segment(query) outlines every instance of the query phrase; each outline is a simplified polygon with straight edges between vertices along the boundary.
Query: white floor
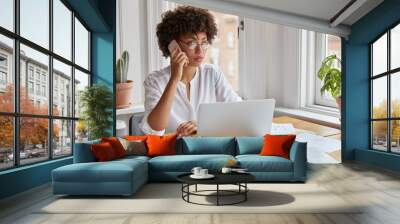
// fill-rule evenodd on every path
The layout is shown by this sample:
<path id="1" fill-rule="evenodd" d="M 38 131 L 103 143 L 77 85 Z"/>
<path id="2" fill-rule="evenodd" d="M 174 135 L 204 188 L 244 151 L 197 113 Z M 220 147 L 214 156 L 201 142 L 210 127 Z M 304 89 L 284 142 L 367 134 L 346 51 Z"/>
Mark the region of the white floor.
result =
<path id="1" fill-rule="evenodd" d="M 328 154 L 329 153 L 341 149 L 341 141 L 334 139 L 321 136 L 307 133 L 301 133 L 296 136 L 296 141 L 303 142 L 307 142 L 307 159 L 309 163 L 318 164 L 335 164 L 341 163 Z"/>

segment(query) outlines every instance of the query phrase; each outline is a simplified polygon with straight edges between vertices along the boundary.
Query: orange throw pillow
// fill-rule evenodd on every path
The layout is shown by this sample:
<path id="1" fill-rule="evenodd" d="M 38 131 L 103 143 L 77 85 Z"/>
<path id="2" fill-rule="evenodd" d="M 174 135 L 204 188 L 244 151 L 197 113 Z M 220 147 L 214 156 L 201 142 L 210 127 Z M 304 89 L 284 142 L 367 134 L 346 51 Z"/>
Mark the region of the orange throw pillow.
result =
<path id="1" fill-rule="evenodd" d="M 117 155 L 116 157 L 115 152 L 111 144 L 107 142 L 103 142 L 98 144 L 93 144 L 91 145 L 91 149 L 97 161 L 103 162 L 104 161 L 109 161 L 117 158 Z"/>
<path id="2" fill-rule="evenodd" d="M 289 159 L 290 157 L 290 149 L 294 141 L 295 141 L 296 135 L 272 135 L 266 134 L 264 137 L 264 144 L 262 149 L 260 155 L 265 156 L 278 156 L 283 157 Z"/>
<path id="3" fill-rule="evenodd" d="M 155 157 L 153 156 L 170 155 L 175 155 L 176 153 L 176 144 L 177 134 L 175 133 L 173 134 L 167 134 L 163 136 L 153 135 L 148 135 L 146 142 L 147 143 L 148 151 L 148 156 Z"/>
<path id="4" fill-rule="evenodd" d="M 146 141 L 147 137 L 148 137 L 147 135 L 137 136 L 130 136 L 128 135 L 124 137 L 125 139 L 131 141 L 135 141 L 139 140 L 142 141 Z"/>
<path id="5" fill-rule="evenodd" d="M 112 147 L 114 151 L 117 158 L 125 157 L 126 155 L 126 151 L 121 143 L 118 138 L 114 137 L 103 137 L 101 140 L 101 142 L 109 142 Z"/>

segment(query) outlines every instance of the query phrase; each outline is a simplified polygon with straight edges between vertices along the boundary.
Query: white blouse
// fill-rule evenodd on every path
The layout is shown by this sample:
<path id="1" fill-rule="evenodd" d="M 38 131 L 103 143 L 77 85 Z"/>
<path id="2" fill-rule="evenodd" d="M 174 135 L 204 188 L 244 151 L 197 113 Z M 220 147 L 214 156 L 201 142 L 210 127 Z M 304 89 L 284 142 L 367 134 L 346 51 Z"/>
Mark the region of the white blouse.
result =
<path id="1" fill-rule="evenodd" d="M 201 64 L 197 69 L 194 77 L 190 82 L 190 102 L 186 93 L 186 84 L 180 81 L 177 86 L 177 90 L 174 101 L 172 105 L 167 128 L 159 131 L 153 130 L 147 122 L 147 118 L 150 113 L 157 104 L 163 93 L 170 78 L 170 66 L 168 66 L 159 71 L 154 71 L 148 75 L 144 82 L 145 94 L 145 101 L 144 105 L 145 109 L 145 113 L 142 121 L 140 125 L 141 130 L 146 134 L 162 135 L 171 132 L 175 132 L 179 125 L 183 122 L 193 120 L 197 121 L 199 105 L 202 103 L 221 102 L 232 102 L 241 101 L 242 99 L 231 87 L 224 75 L 216 66 L 209 64 Z"/>

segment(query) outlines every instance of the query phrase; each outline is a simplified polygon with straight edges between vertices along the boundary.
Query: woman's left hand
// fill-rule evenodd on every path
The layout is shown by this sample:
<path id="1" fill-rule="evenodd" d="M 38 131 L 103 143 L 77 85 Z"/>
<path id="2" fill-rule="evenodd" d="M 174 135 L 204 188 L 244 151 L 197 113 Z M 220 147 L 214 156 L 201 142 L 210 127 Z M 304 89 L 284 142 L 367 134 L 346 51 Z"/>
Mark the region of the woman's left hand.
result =
<path id="1" fill-rule="evenodd" d="M 178 137 L 188 136 L 193 135 L 197 133 L 197 122 L 195 121 L 188 121 L 181 123 L 178 127 L 176 131 L 177 131 Z"/>

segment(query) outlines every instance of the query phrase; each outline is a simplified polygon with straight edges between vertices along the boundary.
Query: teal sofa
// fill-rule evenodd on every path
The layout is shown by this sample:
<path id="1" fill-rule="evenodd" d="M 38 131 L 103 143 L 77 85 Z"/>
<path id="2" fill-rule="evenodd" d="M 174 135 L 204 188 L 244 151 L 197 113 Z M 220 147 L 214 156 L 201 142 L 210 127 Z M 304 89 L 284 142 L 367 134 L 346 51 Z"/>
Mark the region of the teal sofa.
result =
<path id="1" fill-rule="evenodd" d="M 75 144 L 74 163 L 52 170 L 52 185 L 54 194 L 81 195 L 132 195 L 142 186 L 149 181 L 153 182 L 176 181 L 176 177 L 181 174 L 190 172 L 193 167 L 199 166 L 208 169 L 212 172 L 219 172 L 228 160 L 235 159 L 242 168 L 247 168 L 250 173 L 254 175 L 257 182 L 305 182 L 307 167 L 307 150 L 306 143 L 296 142 L 291 146 L 290 159 L 273 156 L 258 156 L 263 145 L 263 137 L 185 137 L 178 140 L 176 145 L 177 155 L 152 157 L 140 156 L 128 156 L 121 159 L 105 162 L 96 162 L 89 145 L 99 142 L 95 141 Z"/>

